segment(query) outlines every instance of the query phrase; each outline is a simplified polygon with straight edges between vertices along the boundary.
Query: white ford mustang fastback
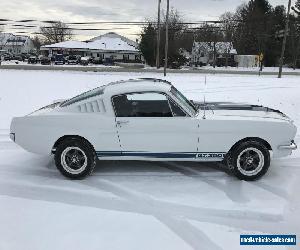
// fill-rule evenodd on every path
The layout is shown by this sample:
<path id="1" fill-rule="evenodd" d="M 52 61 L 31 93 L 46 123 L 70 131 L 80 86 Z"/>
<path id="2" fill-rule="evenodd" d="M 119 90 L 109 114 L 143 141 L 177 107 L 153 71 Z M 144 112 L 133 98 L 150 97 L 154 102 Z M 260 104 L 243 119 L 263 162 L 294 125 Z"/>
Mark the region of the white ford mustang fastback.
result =
<path id="1" fill-rule="evenodd" d="M 265 174 L 269 168 L 271 155 L 275 158 L 287 156 L 297 147 L 293 140 L 297 130 L 291 119 L 279 111 L 260 106 L 229 103 L 195 103 L 189 100 L 167 81 L 156 79 L 138 79 L 113 83 L 97 88 L 65 101 L 55 103 L 40 109 L 26 116 L 13 118 L 11 125 L 10 137 L 16 143 L 28 151 L 39 154 L 54 154 L 57 167 L 63 175 L 72 178 L 82 178 L 91 173 L 95 166 L 98 159 L 103 160 L 200 161 L 224 161 L 237 177 L 244 180 L 253 180 Z"/>

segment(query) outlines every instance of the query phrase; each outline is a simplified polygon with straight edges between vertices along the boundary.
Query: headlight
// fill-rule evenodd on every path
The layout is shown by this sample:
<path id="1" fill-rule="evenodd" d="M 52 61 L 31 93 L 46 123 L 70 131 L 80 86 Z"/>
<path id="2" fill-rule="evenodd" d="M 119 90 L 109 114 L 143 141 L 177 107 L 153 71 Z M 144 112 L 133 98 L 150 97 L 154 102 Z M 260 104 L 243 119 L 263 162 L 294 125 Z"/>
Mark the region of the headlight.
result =
<path id="1" fill-rule="evenodd" d="M 10 139 L 15 142 L 15 133 L 10 133 Z"/>

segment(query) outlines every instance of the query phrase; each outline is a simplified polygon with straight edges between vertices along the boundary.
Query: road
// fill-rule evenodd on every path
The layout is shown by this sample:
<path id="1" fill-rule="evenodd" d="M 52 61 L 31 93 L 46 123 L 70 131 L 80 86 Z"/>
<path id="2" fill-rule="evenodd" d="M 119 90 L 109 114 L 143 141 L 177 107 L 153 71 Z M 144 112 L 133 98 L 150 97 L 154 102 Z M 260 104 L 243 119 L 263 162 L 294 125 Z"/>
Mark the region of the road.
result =
<path id="1" fill-rule="evenodd" d="M 102 67 L 92 66 L 93 67 L 87 66 L 69 66 L 65 65 L 61 66 L 57 65 L 53 66 L 49 65 L 50 66 L 44 65 L 31 65 L 17 64 L 15 65 L 1 65 L 0 69 L 12 69 L 29 70 L 66 71 L 71 71 L 94 72 L 124 72 L 141 73 L 145 72 L 146 73 L 159 73 L 163 74 L 163 69 L 148 68 L 142 69 L 114 67 L 106 67 L 100 66 Z M 185 70 L 177 69 L 168 69 L 168 73 L 182 73 L 189 74 L 189 73 L 193 74 L 197 73 L 202 74 L 223 74 L 246 75 L 258 75 L 259 73 L 258 71 L 250 70 L 243 70 L 221 69 L 204 69 L 198 69 Z M 283 68 L 283 75 L 300 76 L 300 71 L 285 71 Z M 274 75 L 274 76 L 278 75 L 278 72 L 274 71 L 263 71 L 260 75 Z"/>

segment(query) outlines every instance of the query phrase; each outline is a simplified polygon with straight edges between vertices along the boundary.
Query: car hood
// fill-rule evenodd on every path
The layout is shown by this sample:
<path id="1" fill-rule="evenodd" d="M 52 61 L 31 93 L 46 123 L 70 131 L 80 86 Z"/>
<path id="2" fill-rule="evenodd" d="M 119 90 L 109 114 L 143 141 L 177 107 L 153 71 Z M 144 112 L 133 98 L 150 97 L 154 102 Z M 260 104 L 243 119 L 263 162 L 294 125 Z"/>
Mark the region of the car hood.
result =
<path id="1" fill-rule="evenodd" d="M 194 102 L 194 103 L 199 109 L 207 112 L 211 112 L 216 115 L 221 116 L 247 117 L 267 118 L 278 119 L 289 121 L 291 121 L 291 119 L 286 115 L 280 111 L 275 109 L 269 108 L 264 106 L 247 104 L 247 103 L 222 102 L 208 102 L 204 104 L 205 103 L 199 102 Z"/>

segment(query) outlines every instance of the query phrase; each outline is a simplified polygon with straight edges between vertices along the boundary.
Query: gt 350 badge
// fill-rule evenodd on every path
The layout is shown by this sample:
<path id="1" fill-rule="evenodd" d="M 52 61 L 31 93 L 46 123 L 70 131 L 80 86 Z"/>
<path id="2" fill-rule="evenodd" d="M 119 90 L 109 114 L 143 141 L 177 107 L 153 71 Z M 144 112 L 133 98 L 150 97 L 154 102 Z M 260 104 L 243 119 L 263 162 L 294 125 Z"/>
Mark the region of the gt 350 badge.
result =
<path id="1" fill-rule="evenodd" d="M 198 153 L 197 155 L 196 153 L 196 158 L 223 158 L 225 157 L 225 153 Z"/>

